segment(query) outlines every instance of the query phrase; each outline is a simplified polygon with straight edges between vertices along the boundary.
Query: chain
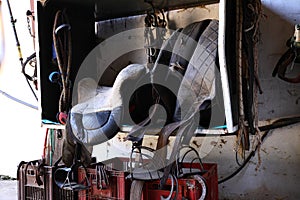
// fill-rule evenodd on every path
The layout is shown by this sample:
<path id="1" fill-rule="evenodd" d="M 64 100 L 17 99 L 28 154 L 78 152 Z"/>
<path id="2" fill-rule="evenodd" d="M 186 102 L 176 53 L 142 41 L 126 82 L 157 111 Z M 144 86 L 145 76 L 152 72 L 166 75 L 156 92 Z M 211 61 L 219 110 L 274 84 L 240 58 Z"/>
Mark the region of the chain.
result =
<path id="1" fill-rule="evenodd" d="M 31 22 L 30 17 L 30 15 L 33 20 L 34 20 L 33 12 L 28 10 L 26 13 L 27 17 L 27 28 L 31 37 L 35 38 L 35 36 L 32 32 L 32 29 L 30 24 Z"/>
<path id="2" fill-rule="evenodd" d="M 159 10 L 159 13 L 157 13 L 155 8 L 154 8 L 152 4 L 151 3 L 152 10 L 151 12 L 147 12 L 147 14 L 144 21 L 145 21 L 145 30 L 144 34 L 145 42 L 146 53 L 148 58 L 148 63 L 154 63 L 156 58 L 158 54 L 157 48 L 161 45 L 165 38 L 164 37 L 166 33 L 166 32 L 165 28 L 167 24 L 163 10 Z M 160 13 L 162 17 L 159 16 Z"/>

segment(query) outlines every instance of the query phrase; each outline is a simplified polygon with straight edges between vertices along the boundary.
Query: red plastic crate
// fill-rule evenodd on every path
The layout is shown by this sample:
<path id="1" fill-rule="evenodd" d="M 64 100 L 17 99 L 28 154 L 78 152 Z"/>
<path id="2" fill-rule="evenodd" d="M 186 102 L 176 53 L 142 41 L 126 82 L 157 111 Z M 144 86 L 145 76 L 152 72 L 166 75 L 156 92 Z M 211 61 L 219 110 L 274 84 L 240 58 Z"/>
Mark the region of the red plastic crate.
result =
<path id="1" fill-rule="evenodd" d="M 97 170 L 94 165 L 87 167 L 87 176 L 92 187 L 88 190 L 78 192 L 78 200 L 88 200 L 109 199 L 113 199 L 122 200 L 129 199 L 129 194 L 131 182 L 130 180 L 126 180 L 126 176 L 129 174 L 119 169 L 123 169 L 126 164 L 128 164 L 129 159 L 125 158 L 116 158 L 108 160 L 104 161 L 106 171 L 108 176 L 109 184 L 105 189 L 101 189 L 97 188 L 96 175 Z M 78 175 L 79 182 L 85 178 L 85 171 L 83 168 L 79 168 Z"/>
<path id="2" fill-rule="evenodd" d="M 110 185 L 105 189 L 98 189 L 96 183 L 96 171 L 95 167 L 87 167 L 88 177 L 91 184 L 91 188 L 86 191 L 80 191 L 78 195 L 80 200 L 87 200 L 112 199 L 129 200 L 131 180 L 127 180 L 126 177 L 129 174 L 123 171 L 128 171 L 129 163 L 129 158 L 115 158 L 103 162 L 106 166 L 107 174 L 109 175 L 109 179 Z M 191 200 L 197 200 L 201 195 L 201 185 L 195 179 L 191 178 L 178 178 L 178 184 L 177 199 L 181 200 L 184 198 Z M 203 166 L 206 171 L 203 176 L 206 182 L 207 192 L 206 200 L 213 200 L 218 199 L 218 185 L 217 168 L 217 164 L 211 163 L 204 163 Z M 159 189 L 159 179 L 154 181 L 146 181 L 143 190 L 143 195 L 142 200 L 147 200 L 160 199 L 161 195 L 165 197 L 169 195 L 171 180 L 167 180 L 166 187 L 162 190 Z M 200 168 L 200 163 L 183 163 L 183 167 L 188 168 Z M 79 182 L 85 178 L 85 173 L 83 168 L 79 168 Z M 173 196 L 176 194 L 174 192 Z"/>
<path id="3" fill-rule="evenodd" d="M 183 199 L 196 200 L 200 198 L 202 193 L 201 189 L 201 185 L 195 179 L 191 178 L 179 178 L 178 181 L 178 185 L 177 198 L 175 199 L 181 200 Z M 218 199 L 218 183 L 217 168 L 217 164 L 209 163 L 203 163 L 203 168 L 208 171 L 201 176 L 206 180 L 207 193 L 206 200 L 214 200 Z M 147 200 L 160 199 L 161 196 L 166 197 L 169 195 L 171 186 L 171 181 L 169 178 L 166 183 L 166 188 L 162 189 L 159 189 L 159 185 L 160 181 L 158 180 L 146 182 L 143 189 L 143 200 Z M 195 168 L 199 168 L 201 164 L 197 163 L 193 163 L 191 166 L 189 163 L 183 163 L 183 167 L 190 168 L 190 167 Z M 175 196 L 175 192 L 172 195 L 173 198 Z"/>

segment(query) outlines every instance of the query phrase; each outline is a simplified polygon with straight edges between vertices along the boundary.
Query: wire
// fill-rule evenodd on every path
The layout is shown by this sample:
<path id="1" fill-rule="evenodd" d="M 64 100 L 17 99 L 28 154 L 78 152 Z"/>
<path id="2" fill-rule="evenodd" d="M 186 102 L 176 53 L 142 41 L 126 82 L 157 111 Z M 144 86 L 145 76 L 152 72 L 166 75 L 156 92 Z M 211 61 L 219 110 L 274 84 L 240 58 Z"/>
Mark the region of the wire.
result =
<path id="1" fill-rule="evenodd" d="M 49 128 L 47 128 L 46 131 L 44 143 L 43 154 L 42 158 L 45 159 L 46 159 L 46 154 L 47 144 L 48 138 Z"/>
<path id="2" fill-rule="evenodd" d="M 289 125 L 300 122 L 300 116 L 294 116 L 296 117 L 292 117 L 282 118 L 277 120 L 271 124 L 269 125 L 267 125 L 260 127 L 259 128 L 260 131 L 267 131 L 267 130 L 279 128 Z"/>
<path id="3" fill-rule="evenodd" d="M 275 128 L 280 128 L 300 122 L 300 116 L 298 117 L 292 117 L 279 119 L 273 122 L 272 124 L 259 127 L 259 130 L 262 131 L 266 131 L 266 132 L 261 138 L 261 142 L 263 142 L 266 137 L 270 132 L 270 130 L 277 129 Z M 253 156 L 254 157 L 256 152 L 258 148 L 258 146 L 255 146 L 257 147 L 253 150 L 251 152 L 245 160 L 239 167 L 238 169 L 228 176 L 223 179 L 219 180 L 218 183 L 219 184 L 223 183 L 223 182 L 227 181 L 232 178 L 242 170 L 250 160 Z"/>
<path id="4" fill-rule="evenodd" d="M 54 130 L 52 129 L 50 129 L 49 144 L 49 153 L 50 151 L 49 156 L 49 164 L 51 167 L 53 163 L 54 149 L 55 144 L 54 137 Z"/>
<path id="5" fill-rule="evenodd" d="M 38 110 L 38 107 L 24 101 L 12 96 L 12 95 L 9 94 L 1 90 L 0 89 L 0 93 L 10 99 L 16 102 L 26 106 L 32 108 L 36 110 Z"/>

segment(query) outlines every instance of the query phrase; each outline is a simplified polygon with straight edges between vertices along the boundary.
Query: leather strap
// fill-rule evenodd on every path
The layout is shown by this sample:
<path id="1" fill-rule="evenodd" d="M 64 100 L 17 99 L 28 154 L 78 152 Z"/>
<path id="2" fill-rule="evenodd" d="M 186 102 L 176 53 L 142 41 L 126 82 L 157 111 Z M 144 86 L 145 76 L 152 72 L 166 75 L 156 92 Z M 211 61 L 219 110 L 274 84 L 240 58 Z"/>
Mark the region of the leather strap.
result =
<path id="1" fill-rule="evenodd" d="M 297 52 L 300 51 L 300 50 L 291 48 L 289 48 L 280 58 L 277 63 L 273 71 L 272 76 L 275 77 L 278 73 L 278 77 L 283 80 L 287 82 L 294 83 L 300 83 L 300 75 L 299 73 L 296 77 L 290 78 L 292 77 L 286 77 L 286 73 L 288 66 L 289 66 L 293 63 L 296 58 Z"/>

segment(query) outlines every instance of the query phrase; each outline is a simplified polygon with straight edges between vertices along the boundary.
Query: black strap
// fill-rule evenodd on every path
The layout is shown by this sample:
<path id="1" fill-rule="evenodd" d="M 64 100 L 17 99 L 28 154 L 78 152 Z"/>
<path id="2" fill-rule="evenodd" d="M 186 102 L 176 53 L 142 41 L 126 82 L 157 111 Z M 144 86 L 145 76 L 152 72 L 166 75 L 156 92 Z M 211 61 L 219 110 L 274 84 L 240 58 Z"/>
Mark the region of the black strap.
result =
<path id="1" fill-rule="evenodd" d="M 272 76 L 275 77 L 278 73 L 278 77 L 283 80 L 287 82 L 294 83 L 300 83 L 300 73 L 296 76 L 292 78 L 291 77 L 287 77 L 286 74 L 287 69 L 295 60 L 300 53 L 300 48 L 296 48 L 290 47 L 280 58 L 277 63 L 273 71 Z"/>

